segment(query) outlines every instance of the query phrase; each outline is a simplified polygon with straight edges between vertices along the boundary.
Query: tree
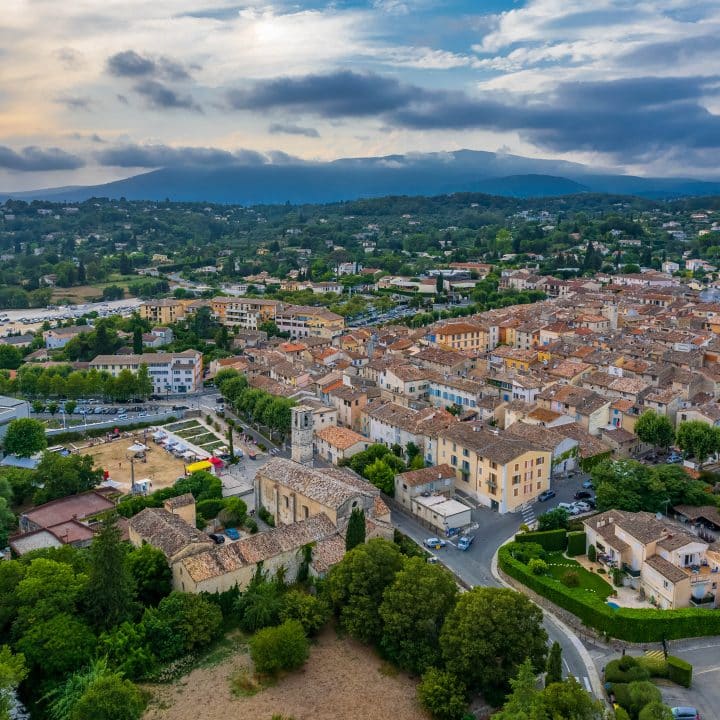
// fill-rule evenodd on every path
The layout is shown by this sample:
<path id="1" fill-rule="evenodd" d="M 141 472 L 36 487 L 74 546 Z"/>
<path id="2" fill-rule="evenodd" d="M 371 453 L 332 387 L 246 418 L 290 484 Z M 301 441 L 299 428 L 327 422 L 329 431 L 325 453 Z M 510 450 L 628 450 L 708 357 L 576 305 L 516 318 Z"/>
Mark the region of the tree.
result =
<path id="1" fill-rule="evenodd" d="M 279 336 L 283 335 L 274 321 L 269 320 L 263 322 L 258 325 L 258 329 L 259 331 L 267 333 L 268 338 Z"/>
<path id="2" fill-rule="evenodd" d="M 354 548 L 336 565 L 329 572 L 326 581 L 327 594 L 343 629 L 361 641 L 371 643 L 379 642 L 382 636 L 383 624 L 378 612 L 386 588 L 394 581 L 395 575 L 402 567 L 403 559 L 397 546 L 383 539 L 377 538 Z"/>
<path id="3" fill-rule="evenodd" d="M 223 506 L 217 518 L 222 522 L 225 527 L 236 527 L 244 523 L 247 516 L 247 505 L 243 500 L 237 497 L 230 497 L 223 500 Z"/>
<path id="4" fill-rule="evenodd" d="M 532 709 L 538 695 L 536 674 L 531 661 L 528 657 L 520 665 L 516 676 L 509 681 L 511 690 L 501 711 L 493 716 L 493 720 L 530 720 Z"/>
<path id="5" fill-rule="evenodd" d="M 573 676 L 564 681 L 551 684 L 539 693 L 534 705 L 540 709 L 537 716 L 543 718 L 571 718 L 575 720 L 604 720 L 606 716 L 602 703 L 594 699 L 577 681 Z"/>
<path id="6" fill-rule="evenodd" d="M 152 609 L 146 610 L 145 615 L 156 613 L 157 618 L 166 624 L 174 638 L 178 640 L 183 651 L 189 652 L 214 640 L 220 632 L 222 624 L 222 614 L 217 605 L 199 595 L 174 591 L 161 600 L 156 610 Z M 150 647 L 156 648 L 150 637 Z"/>
<path id="7" fill-rule="evenodd" d="M 701 465 L 707 458 L 707 457 L 718 450 L 720 446 L 719 430 L 705 422 L 697 420 L 680 422 L 677 431 L 676 438 L 678 446 L 689 456 L 694 457 Z"/>
<path id="8" fill-rule="evenodd" d="M 296 620 L 301 623 L 305 632 L 309 636 L 313 636 L 325 625 L 329 617 L 330 610 L 324 599 L 309 594 L 301 590 L 295 589 L 284 593 L 280 613 L 280 621 Z"/>
<path id="9" fill-rule="evenodd" d="M 134 384 L 135 390 L 134 394 L 141 399 L 146 399 L 153 393 L 153 382 L 146 363 L 141 363 L 135 376 L 135 382 Z"/>
<path id="10" fill-rule="evenodd" d="M 108 674 L 93 682 L 78 700 L 67 719 L 70 720 L 139 720 L 143 714 L 146 704 L 145 700 L 141 692 L 132 682 L 125 680 L 118 674 Z"/>
<path id="11" fill-rule="evenodd" d="M 446 616 L 455 605 L 457 598 L 457 586 L 452 576 L 440 566 L 427 563 L 424 558 L 414 557 L 405 560 L 403 568 L 396 574 L 393 583 L 385 590 L 379 613 L 383 621 L 381 647 L 390 659 L 402 668 L 416 674 L 420 674 L 429 668 L 440 663 L 440 653 L 439 638 L 441 629 Z"/>
<path id="12" fill-rule="evenodd" d="M 657 477 L 648 466 L 632 460 L 604 461 L 593 468 L 592 476 L 596 489 L 597 510 L 615 509 L 636 512 L 644 510 L 654 512 L 659 510 L 663 507 L 666 496 L 664 487 Z"/>
<path id="13" fill-rule="evenodd" d="M 282 670 L 293 670 L 303 666 L 309 654 L 309 644 L 302 625 L 298 620 L 287 620 L 279 626 L 265 628 L 257 632 L 249 641 L 250 651 L 256 670 L 262 673 L 275 674 Z"/>
<path id="14" fill-rule="evenodd" d="M 456 606 L 448 615 L 440 635 L 440 646 L 448 670 L 463 678 L 469 689 L 482 692 L 488 701 L 498 704 L 510 687 L 510 679 L 515 676 L 521 663 L 529 657 L 536 672 L 545 666 L 547 634 L 542 627 L 542 611 L 521 594 L 507 589 L 476 587 L 460 597 Z"/>
<path id="15" fill-rule="evenodd" d="M 58 680 L 89 661 L 93 654 L 96 642 L 95 636 L 85 623 L 68 613 L 60 613 L 47 620 L 33 623 L 16 643 L 16 649 L 23 653 L 32 672 L 41 674 L 43 678 Z"/>
<path id="16" fill-rule="evenodd" d="M 126 562 L 136 590 L 137 599 L 143 606 L 155 606 L 166 596 L 171 592 L 172 582 L 172 574 L 165 555 L 161 550 L 147 543 L 133 549 L 126 555 Z"/>
<path id="17" fill-rule="evenodd" d="M 650 680 L 630 682 L 626 687 L 627 693 L 627 705 L 625 708 L 632 718 L 637 718 L 641 710 L 648 705 L 652 703 L 662 704 L 662 698 L 659 690 Z"/>
<path id="18" fill-rule="evenodd" d="M 13 654 L 8 646 L 6 645 L 0 647 L 0 720 L 10 720 L 10 712 L 12 708 L 12 697 L 14 692 L 20 683 L 24 680 L 27 675 L 27 670 L 25 664 L 25 657 L 21 654 Z"/>
<path id="19" fill-rule="evenodd" d="M 652 410 L 647 410 L 640 415 L 635 425 L 634 431 L 638 438 L 644 442 L 666 450 L 673 442 L 675 434 L 672 424 L 666 416 L 659 414 Z"/>
<path id="20" fill-rule="evenodd" d="M 364 543 L 366 535 L 365 516 L 364 512 L 362 508 L 354 508 L 351 514 L 346 531 L 346 551 L 352 550 L 355 547 Z"/>
<path id="21" fill-rule="evenodd" d="M 278 583 L 268 581 L 261 572 L 257 572 L 243 595 L 237 600 L 236 607 L 241 617 L 240 622 L 241 627 L 250 633 L 265 627 L 277 624 L 283 607 L 282 596 L 282 589 Z"/>
<path id="22" fill-rule="evenodd" d="M 569 522 L 569 512 L 564 508 L 557 507 L 538 516 L 538 529 L 542 531 L 558 529 L 567 529 Z"/>
<path id="23" fill-rule="evenodd" d="M 12 512 L 9 507 L 8 499 L 5 497 L 0 497 L 0 548 L 5 548 L 7 545 L 10 529 L 14 527 L 16 523 L 15 515 Z"/>
<path id="24" fill-rule="evenodd" d="M 444 278 L 442 273 L 439 273 L 436 278 L 436 294 L 441 295 L 444 291 Z"/>
<path id="25" fill-rule="evenodd" d="M 102 470 L 93 467 L 93 458 L 88 455 L 73 455 L 63 456 L 57 453 L 51 453 L 45 452 L 34 474 L 34 484 L 39 487 L 35 494 L 35 503 L 39 504 L 70 495 L 85 492 L 94 488 L 102 481 Z"/>
<path id="26" fill-rule="evenodd" d="M 419 702 L 431 715 L 436 720 L 459 720 L 464 717 L 467 706 L 466 690 L 459 678 L 452 674 L 435 668 L 430 668 L 423 676 L 417 688 L 417 694 Z"/>
<path id="27" fill-rule="evenodd" d="M 366 479 L 376 487 L 390 496 L 394 495 L 394 478 L 395 474 L 392 468 L 382 459 L 378 459 L 367 466 L 363 474 Z"/>
<path id="28" fill-rule="evenodd" d="M 132 612 L 134 600 L 134 586 L 133 577 L 126 559 L 127 549 L 121 538 L 121 533 L 114 518 L 106 518 L 100 530 L 94 537 L 89 554 L 90 563 L 89 574 L 84 600 L 87 615 L 96 626 L 103 628 L 114 627 L 130 617 Z"/>
<path id="29" fill-rule="evenodd" d="M 143 351 L 143 334 L 142 329 L 138 326 L 136 326 L 133 331 L 133 353 L 140 355 Z"/>
<path id="30" fill-rule="evenodd" d="M 19 418 L 11 421 L 8 426 L 4 442 L 4 446 L 7 453 L 16 455 L 20 457 L 30 457 L 36 453 L 44 450 L 47 446 L 47 442 L 44 425 L 40 421 L 28 418 Z"/>
<path id="31" fill-rule="evenodd" d="M 562 650 L 560 644 L 557 642 L 553 642 L 550 651 L 547 662 L 546 669 L 545 683 L 546 687 L 551 684 L 562 681 Z"/>
<path id="32" fill-rule="evenodd" d="M 23 359 L 22 354 L 18 348 L 12 345 L 4 344 L 0 344 L 0 368 L 14 370 L 20 367 Z"/>
<path id="33" fill-rule="evenodd" d="M 65 413 L 69 414 L 73 414 L 77 406 L 76 400 L 66 400 L 64 404 L 64 409 Z"/>

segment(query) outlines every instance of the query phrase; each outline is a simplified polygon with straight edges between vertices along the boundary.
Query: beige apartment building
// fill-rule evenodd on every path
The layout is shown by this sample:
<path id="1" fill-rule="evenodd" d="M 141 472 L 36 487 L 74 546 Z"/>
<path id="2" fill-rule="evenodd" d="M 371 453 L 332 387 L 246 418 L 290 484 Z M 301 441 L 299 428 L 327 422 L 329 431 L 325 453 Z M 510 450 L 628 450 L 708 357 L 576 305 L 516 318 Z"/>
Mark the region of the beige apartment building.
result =
<path id="1" fill-rule="evenodd" d="M 214 297 L 211 302 L 211 307 L 214 317 L 222 324 L 229 327 L 237 327 L 250 330 L 257 330 L 262 323 L 275 320 L 277 309 L 280 304 L 279 301 L 253 298 L 233 297 Z"/>
<path id="2" fill-rule="evenodd" d="M 140 314 L 142 318 L 150 321 L 154 325 L 168 325 L 184 319 L 186 316 L 188 307 L 192 301 L 187 299 L 160 299 L 144 301 L 140 307 Z"/>
<path id="3" fill-rule="evenodd" d="M 437 463 L 449 465 L 455 469 L 456 475 L 455 487 L 472 496 L 485 506 L 503 513 L 515 511 L 525 503 L 534 501 L 541 492 L 549 488 L 551 471 L 551 452 L 540 448 L 521 438 L 508 435 L 496 429 L 486 429 L 478 424 L 456 423 L 439 434 L 437 444 Z"/>

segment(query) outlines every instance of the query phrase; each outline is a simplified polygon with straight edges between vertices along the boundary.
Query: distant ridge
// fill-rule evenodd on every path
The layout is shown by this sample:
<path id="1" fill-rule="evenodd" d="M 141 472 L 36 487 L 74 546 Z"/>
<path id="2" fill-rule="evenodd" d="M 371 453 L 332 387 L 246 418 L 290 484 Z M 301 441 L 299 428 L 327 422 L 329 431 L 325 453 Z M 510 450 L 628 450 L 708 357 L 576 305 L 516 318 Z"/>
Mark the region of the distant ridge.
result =
<path id="1" fill-rule="evenodd" d="M 553 196 L 590 192 L 637 196 L 659 199 L 720 194 L 720 181 L 703 181 L 681 178 L 647 178 L 606 173 L 575 163 L 469 150 L 451 152 L 340 159 L 330 162 L 309 162 L 289 160 L 281 163 L 252 164 L 216 167 L 201 166 L 162 168 L 117 181 L 94 186 L 54 188 L 28 192 L 0 193 L 0 201 L 9 198 L 78 202 L 93 197 L 125 198 L 129 200 L 163 200 L 211 202 L 234 204 L 321 203 L 391 195 L 433 195 L 468 191 L 520 198 Z"/>

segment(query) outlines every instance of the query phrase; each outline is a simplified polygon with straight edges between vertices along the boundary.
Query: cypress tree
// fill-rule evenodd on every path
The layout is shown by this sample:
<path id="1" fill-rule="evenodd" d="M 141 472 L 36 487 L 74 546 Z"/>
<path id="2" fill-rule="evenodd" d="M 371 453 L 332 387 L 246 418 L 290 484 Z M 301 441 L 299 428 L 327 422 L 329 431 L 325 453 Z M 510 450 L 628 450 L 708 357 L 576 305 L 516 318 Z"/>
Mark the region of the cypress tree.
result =
<path id="1" fill-rule="evenodd" d="M 553 642 L 547 661 L 546 668 L 545 686 L 562 681 L 562 666 L 561 647 L 558 642 Z"/>
<path id="2" fill-rule="evenodd" d="M 142 330 L 139 326 L 135 326 L 133 333 L 133 352 L 136 354 L 142 354 L 143 350 L 143 343 Z"/>
<path id="3" fill-rule="evenodd" d="M 347 528 L 346 537 L 346 552 L 359 545 L 364 544 L 365 540 L 365 518 L 364 511 L 359 508 L 354 508 L 351 514 Z"/>

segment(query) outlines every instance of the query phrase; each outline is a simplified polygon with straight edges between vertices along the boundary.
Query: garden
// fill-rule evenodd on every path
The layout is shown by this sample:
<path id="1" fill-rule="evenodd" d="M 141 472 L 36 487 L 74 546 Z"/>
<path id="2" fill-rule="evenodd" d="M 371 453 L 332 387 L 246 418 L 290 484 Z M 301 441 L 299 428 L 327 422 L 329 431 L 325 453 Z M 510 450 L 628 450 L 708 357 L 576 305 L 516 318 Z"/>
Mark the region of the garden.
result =
<path id="1" fill-rule="evenodd" d="M 176 436 L 210 453 L 223 446 L 227 446 L 227 441 L 206 425 L 197 420 L 192 419 L 165 426 L 167 430 Z"/>

